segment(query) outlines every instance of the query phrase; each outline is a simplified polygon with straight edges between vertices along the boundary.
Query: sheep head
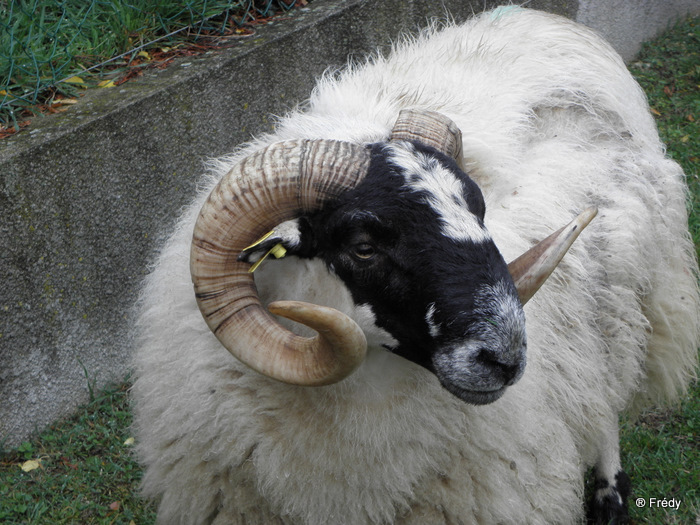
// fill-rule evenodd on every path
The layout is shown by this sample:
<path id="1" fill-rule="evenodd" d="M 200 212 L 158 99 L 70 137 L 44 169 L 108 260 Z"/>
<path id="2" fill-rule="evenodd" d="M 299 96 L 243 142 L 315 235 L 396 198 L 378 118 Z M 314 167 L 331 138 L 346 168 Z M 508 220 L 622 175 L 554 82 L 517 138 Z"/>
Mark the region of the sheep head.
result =
<path id="1" fill-rule="evenodd" d="M 479 188 L 461 169 L 461 132 L 451 120 L 435 112 L 405 110 L 400 114 L 389 142 L 365 146 L 328 140 L 301 140 L 276 143 L 244 159 L 218 183 L 203 207 L 195 227 L 191 252 L 191 271 L 198 305 L 210 329 L 233 355 L 257 371 L 278 380 L 301 385 L 332 384 L 350 375 L 364 359 L 367 345 L 364 333 L 354 321 L 337 310 L 306 303 L 282 301 L 268 305 L 271 312 L 301 323 L 319 332 L 315 338 L 300 337 L 282 327 L 260 303 L 250 267 L 255 254 L 279 244 L 298 257 L 319 257 L 346 284 L 356 304 L 368 305 L 379 326 L 390 335 L 384 346 L 434 372 L 446 389 L 465 401 L 481 404 L 496 400 L 521 376 L 525 363 L 526 339 L 522 307 L 549 275 L 596 211 L 588 211 L 507 266 L 484 226 L 485 205 Z M 266 231 L 292 221 L 288 232 L 257 241 Z"/>

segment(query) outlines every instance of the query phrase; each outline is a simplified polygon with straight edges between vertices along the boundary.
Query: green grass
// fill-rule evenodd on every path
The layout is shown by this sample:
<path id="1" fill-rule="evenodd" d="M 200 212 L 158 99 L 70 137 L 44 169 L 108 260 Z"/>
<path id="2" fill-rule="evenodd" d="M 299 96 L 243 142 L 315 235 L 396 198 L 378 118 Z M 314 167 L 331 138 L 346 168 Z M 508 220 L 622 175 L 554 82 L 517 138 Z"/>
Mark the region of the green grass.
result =
<path id="1" fill-rule="evenodd" d="M 700 516 L 700 394 L 700 387 L 696 384 L 679 409 L 659 409 L 647 413 L 633 424 L 623 423 L 621 431 L 622 465 L 632 479 L 632 495 L 629 502 L 631 518 L 637 523 L 665 525 L 674 524 L 694 524 Z M 650 498 L 682 500 L 678 511 L 661 507 L 649 508 Z M 635 504 L 636 498 L 644 498 L 645 506 L 639 507 Z"/>
<path id="2" fill-rule="evenodd" d="M 38 437 L 16 449 L 0 454 L 0 523 L 21 524 L 123 524 L 147 525 L 154 522 L 154 509 L 138 498 L 139 468 L 132 459 L 128 445 L 130 417 L 127 386 L 108 388 L 73 418 L 56 424 Z M 633 493 L 630 503 L 631 516 L 635 524 L 696 524 L 700 512 L 700 388 L 697 384 L 679 408 L 647 412 L 635 424 L 623 423 L 621 440 L 623 465 L 632 479 Z M 696 121 L 700 116 L 700 19 L 689 19 L 646 47 L 632 67 L 633 72 L 647 92 L 663 138 L 668 145 L 668 154 L 683 165 L 691 190 L 691 228 L 696 244 L 700 247 L 700 206 L 699 158 L 700 130 Z M 648 507 L 650 498 L 681 499 L 679 511 Z M 41 459 L 41 468 L 24 473 L 20 467 L 26 460 Z M 645 498 L 646 507 L 637 508 L 635 498 Z"/>
<path id="3" fill-rule="evenodd" d="M 132 522 L 137 525 L 154 523 L 155 517 L 154 509 L 138 497 L 140 470 L 132 457 L 129 443 L 131 418 L 128 403 L 127 385 L 106 388 L 90 403 L 71 419 L 57 423 L 38 437 L 0 455 L 0 523 L 16 524 L 128 524 Z M 39 468 L 26 472 L 20 467 L 30 460 L 40 460 Z"/>
<path id="4" fill-rule="evenodd" d="M 93 76 L 83 74 L 87 69 L 182 28 L 190 28 L 186 38 L 191 38 L 201 32 L 225 31 L 227 23 L 240 23 L 271 14 L 276 10 L 292 8 L 294 0 L 71 0 L 9 0 L 0 2 L 0 125 L 18 128 L 18 120 L 38 110 L 37 106 L 49 101 L 57 94 L 74 96 L 80 87 L 65 80 L 79 74 L 89 81 Z"/>

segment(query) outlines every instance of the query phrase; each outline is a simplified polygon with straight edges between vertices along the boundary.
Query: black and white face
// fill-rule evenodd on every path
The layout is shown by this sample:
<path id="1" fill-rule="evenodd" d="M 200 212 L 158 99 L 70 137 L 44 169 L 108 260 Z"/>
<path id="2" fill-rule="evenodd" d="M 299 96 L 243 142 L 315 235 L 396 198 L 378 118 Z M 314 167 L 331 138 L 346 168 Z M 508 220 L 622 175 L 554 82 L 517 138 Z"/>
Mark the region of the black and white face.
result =
<path id="1" fill-rule="evenodd" d="M 312 216 L 300 218 L 281 240 L 291 253 L 303 257 L 319 257 L 346 284 L 356 305 L 371 309 L 377 326 L 393 337 L 385 345 L 389 350 L 433 371 L 447 390 L 466 402 L 482 405 L 496 400 L 521 377 L 525 364 L 526 342 L 524 313 L 506 264 L 484 226 L 485 203 L 480 189 L 449 157 L 418 143 L 397 142 L 372 146 L 372 159 L 368 175 L 358 186 Z"/>

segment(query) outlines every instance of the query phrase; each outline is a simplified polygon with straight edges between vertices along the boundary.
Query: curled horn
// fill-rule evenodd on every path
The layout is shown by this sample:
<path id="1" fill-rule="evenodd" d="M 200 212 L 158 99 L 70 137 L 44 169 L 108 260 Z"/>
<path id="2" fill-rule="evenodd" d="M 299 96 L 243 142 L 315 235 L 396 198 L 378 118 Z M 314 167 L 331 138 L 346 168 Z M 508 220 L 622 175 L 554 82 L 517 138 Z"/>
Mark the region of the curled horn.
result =
<path id="1" fill-rule="evenodd" d="M 215 187 L 201 210 L 195 226 L 190 257 L 190 269 L 198 306 L 210 329 L 231 354 L 258 372 L 284 382 L 303 385 L 323 385 L 339 381 L 351 373 L 363 361 L 366 351 L 365 335 L 355 322 L 337 310 L 311 304 L 289 301 L 272 303 L 269 307 L 272 312 L 309 326 L 319 333 L 315 338 L 300 337 L 281 326 L 262 306 L 248 263 L 236 260 L 242 250 L 279 223 L 319 209 L 328 201 L 358 184 L 367 173 L 370 153 L 363 146 L 343 142 L 299 140 L 276 143 L 242 160 Z"/>
<path id="2" fill-rule="evenodd" d="M 446 116 L 435 111 L 412 109 L 405 109 L 400 111 L 389 140 L 414 140 L 432 147 L 456 160 L 460 168 L 464 170 L 464 164 L 462 152 L 462 135 L 460 130 L 454 122 Z"/>

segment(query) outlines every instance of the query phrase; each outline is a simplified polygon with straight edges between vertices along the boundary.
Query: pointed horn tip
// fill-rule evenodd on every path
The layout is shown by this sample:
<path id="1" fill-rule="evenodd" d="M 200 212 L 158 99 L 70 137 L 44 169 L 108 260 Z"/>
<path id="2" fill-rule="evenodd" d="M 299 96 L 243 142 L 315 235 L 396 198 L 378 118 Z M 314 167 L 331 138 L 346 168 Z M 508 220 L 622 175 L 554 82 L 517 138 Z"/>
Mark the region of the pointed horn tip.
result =
<path id="1" fill-rule="evenodd" d="M 591 206 L 583 211 L 561 230 L 562 232 L 567 231 L 566 236 L 574 235 L 578 236 L 591 222 L 596 216 L 598 212 L 598 208 L 595 206 Z"/>
<path id="2" fill-rule="evenodd" d="M 598 212 L 598 206 L 590 206 L 578 215 L 577 220 L 580 220 L 580 223 L 583 229 L 597 216 Z"/>
<path id="3" fill-rule="evenodd" d="M 319 309 L 325 309 L 328 307 L 323 307 L 300 301 L 288 300 L 273 301 L 267 307 L 270 313 L 293 320 L 297 322 L 303 322 L 297 319 L 302 319 L 312 311 Z"/>
<path id="4" fill-rule="evenodd" d="M 280 316 L 309 327 L 321 333 L 325 333 L 332 331 L 338 334 L 339 332 L 347 333 L 352 340 L 364 339 L 364 334 L 357 324 L 348 316 L 336 309 L 300 301 L 287 300 L 271 302 L 267 308 L 270 313 Z M 357 336 L 361 334 L 361 338 Z"/>
<path id="5" fill-rule="evenodd" d="M 320 384 L 330 384 L 341 380 L 349 375 L 361 364 L 365 357 L 367 349 L 367 341 L 364 333 L 357 323 L 345 314 L 333 308 L 297 301 L 276 301 L 268 304 L 268 311 L 274 315 L 280 316 L 301 324 L 318 332 L 318 337 L 326 343 L 331 350 L 335 363 L 333 367 L 334 371 L 328 377 L 321 380 Z"/>
<path id="6" fill-rule="evenodd" d="M 510 263 L 508 267 L 523 305 L 531 298 L 542 285 L 562 259 L 572 245 L 581 233 L 590 223 L 597 214 L 599 209 L 595 206 L 591 206 L 583 211 L 568 224 L 539 243 Z"/>

